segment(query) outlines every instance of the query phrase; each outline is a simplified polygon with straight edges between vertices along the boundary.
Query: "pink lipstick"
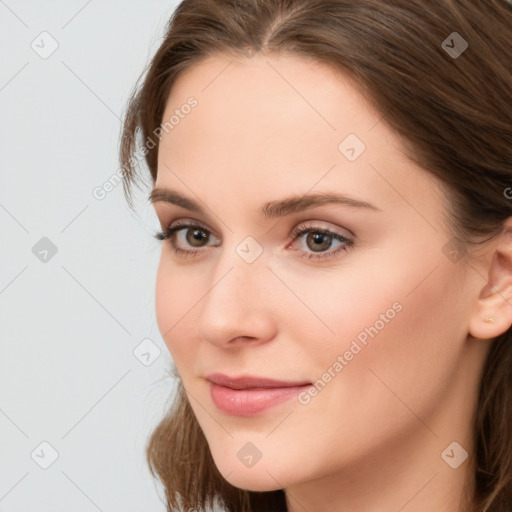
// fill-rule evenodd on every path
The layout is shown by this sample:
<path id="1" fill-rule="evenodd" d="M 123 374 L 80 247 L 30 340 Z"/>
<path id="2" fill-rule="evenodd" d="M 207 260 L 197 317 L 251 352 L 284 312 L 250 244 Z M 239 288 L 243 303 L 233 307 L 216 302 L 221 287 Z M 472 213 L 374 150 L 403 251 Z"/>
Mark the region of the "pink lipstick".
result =
<path id="1" fill-rule="evenodd" d="M 305 381 L 285 381 L 253 376 L 244 376 L 232 378 L 222 374 L 214 373 L 206 377 L 210 384 L 210 393 L 213 401 L 218 408 L 228 414 L 239 416 L 253 416 L 281 403 L 292 399 L 312 384 Z"/>

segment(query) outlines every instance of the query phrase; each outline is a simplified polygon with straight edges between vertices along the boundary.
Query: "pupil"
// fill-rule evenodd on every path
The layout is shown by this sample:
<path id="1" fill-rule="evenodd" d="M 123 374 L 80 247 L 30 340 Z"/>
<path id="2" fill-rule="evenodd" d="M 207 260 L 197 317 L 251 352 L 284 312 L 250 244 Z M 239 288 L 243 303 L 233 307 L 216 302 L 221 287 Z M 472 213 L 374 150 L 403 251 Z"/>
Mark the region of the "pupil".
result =
<path id="1" fill-rule="evenodd" d="M 329 240 L 330 236 L 323 233 L 316 233 L 308 235 L 308 240 L 313 239 L 314 243 L 313 251 L 314 250 L 322 249 L 324 248 L 328 248 L 330 244 Z M 325 241 L 324 237 L 326 237 Z"/>
<path id="2" fill-rule="evenodd" d="M 192 239 L 189 238 L 189 235 L 191 231 L 189 229 L 187 236 L 189 242 L 192 242 L 192 240 L 197 241 L 201 241 L 207 238 L 207 236 L 202 230 L 198 229 L 194 229 L 192 233 Z"/>

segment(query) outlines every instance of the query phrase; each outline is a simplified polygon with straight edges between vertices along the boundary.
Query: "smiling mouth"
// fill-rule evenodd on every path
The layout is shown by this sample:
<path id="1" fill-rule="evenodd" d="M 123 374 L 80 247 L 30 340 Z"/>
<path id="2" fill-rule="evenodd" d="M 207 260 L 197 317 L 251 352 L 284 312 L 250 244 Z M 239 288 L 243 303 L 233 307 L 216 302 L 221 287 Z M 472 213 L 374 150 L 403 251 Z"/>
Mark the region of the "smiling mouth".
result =
<path id="1" fill-rule="evenodd" d="M 313 383 L 302 381 L 298 382 L 280 381 L 272 379 L 248 376 L 236 378 L 231 378 L 221 374 L 215 374 L 207 377 L 210 388 L 210 395 L 215 405 L 225 413 L 237 416 L 255 416 L 279 404 L 293 399 L 302 391 L 308 388 Z"/>

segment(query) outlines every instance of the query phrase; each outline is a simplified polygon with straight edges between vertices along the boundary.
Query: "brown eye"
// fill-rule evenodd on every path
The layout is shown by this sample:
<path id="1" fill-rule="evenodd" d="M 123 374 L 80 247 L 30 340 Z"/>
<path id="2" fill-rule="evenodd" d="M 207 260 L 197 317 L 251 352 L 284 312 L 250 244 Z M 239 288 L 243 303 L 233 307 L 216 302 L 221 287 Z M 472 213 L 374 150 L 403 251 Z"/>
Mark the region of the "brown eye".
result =
<path id="1" fill-rule="evenodd" d="M 202 247 L 201 242 L 207 241 L 208 237 L 207 233 L 204 229 L 198 228 L 187 228 L 183 230 L 186 232 L 186 240 L 191 246 L 196 247 Z"/>
<path id="2" fill-rule="evenodd" d="M 216 245 L 211 243 L 212 234 L 208 229 L 197 224 L 185 223 L 181 222 L 170 226 L 163 231 L 157 232 L 154 236 L 159 240 L 167 240 L 176 255 L 187 256 L 187 257 L 198 256 L 202 253 L 208 245 Z M 217 237 L 213 236 L 214 240 Z"/>
<path id="3" fill-rule="evenodd" d="M 322 251 L 330 248 L 333 238 L 332 236 L 325 233 L 315 232 L 311 231 L 306 238 L 306 243 L 308 248 L 312 249 L 314 251 Z"/>
<path id="4" fill-rule="evenodd" d="M 334 231 L 310 224 L 304 224 L 294 229 L 291 235 L 291 241 L 297 242 L 298 248 L 298 252 L 301 253 L 301 257 L 311 260 L 317 260 L 333 258 L 342 251 L 348 251 L 354 244 L 354 240 L 348 238 Z M 331 249 L 334 242 L 338 245 Z"/>

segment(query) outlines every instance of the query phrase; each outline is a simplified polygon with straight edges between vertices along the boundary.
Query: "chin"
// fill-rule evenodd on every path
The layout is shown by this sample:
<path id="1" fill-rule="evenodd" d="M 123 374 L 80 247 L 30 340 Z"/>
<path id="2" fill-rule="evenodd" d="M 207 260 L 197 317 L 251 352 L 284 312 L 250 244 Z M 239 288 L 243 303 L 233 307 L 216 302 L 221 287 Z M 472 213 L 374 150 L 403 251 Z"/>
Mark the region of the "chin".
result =
<path id="1" fill-rule="evenodd" d="M 251 473 L 250 469 L 247 470 L 234 472 L 225 477 L 226 481 L 233 486 L 243 490 L 258 492 L 276 491 L 277 490 L 282 489 L 282 484 L 279 479 L 279 483 L 267 473 L 263 470 L 260 469 L 259 473 Z"/>
<path id="2" fill-rule="evenodd" d="M 233 486 L 243 490 L 259 492 L 273 491 L 282 489 L 284 485 L 280 473 L 274 464 L 269 465 L 260 460 L 251 467 L 247 467 L 237 458 L 234 460 L 226 460 L 225 453 L 218 458 L 214 456 L 214 461 L 217 468 L 225 480 Z"/>

